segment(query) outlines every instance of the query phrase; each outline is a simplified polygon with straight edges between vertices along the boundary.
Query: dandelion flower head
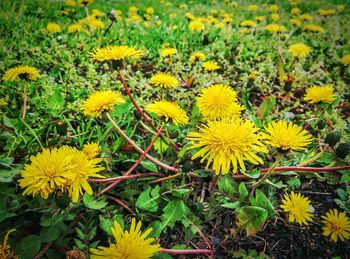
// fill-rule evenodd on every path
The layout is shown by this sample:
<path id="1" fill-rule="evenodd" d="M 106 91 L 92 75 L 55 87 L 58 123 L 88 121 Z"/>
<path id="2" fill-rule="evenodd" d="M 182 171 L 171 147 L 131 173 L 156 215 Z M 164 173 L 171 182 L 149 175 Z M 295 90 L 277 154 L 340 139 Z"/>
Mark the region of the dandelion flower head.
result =
<path id="1" fill-rule="evenodd" d="M 220 68 L 219 64 L 215 61 L 207 61 L 203 63 L 203 67 L 206 71 L 210 71 L 210 72 L 220 69 Z"/>
<path id="2" fill-rule="evenodd" d="M 350 54 L 347 54 L 343 56 L 341 60 L 342 64 L 345 66 L 349 66 L 350 64 Z"/>
<path id="3" fill-rule="evenodd" d="M 272 33 L 281 33 L 286 31 L 286 27 L 282 25 L 274 24 L 270 24 L 266 26 L 265 29 Z"/>
<path id="4" fill-rule="evenodd" d="M 202 163 L 207 159 L 206 167 L 212 166 L 211 167 L 217 175 L 222 174 L 228 174 L 232 165 L 234 174 L 238 171 L 239 166 L 244 172 L 246 169 L 244 162 L 248 161 L 253 164 L 263 164 L 263 160 L 254 153 L 259 152 L 268 153 L 266 146 L 260 141 L 261 137 L 257 132 L 259 130 L 248 120 L 245 121 L 238 118 L 232 118 L 230 119 L 226 119 L 214 121 L 210 121 L 201 127 L 198 132 L 189 132 L 187 138 L 188 140 L 192 141 L 190 149 L 201 148 L 192 157 L 192 159 L 201 158 L 200 162 Z"/>
<path id="5" fill-rule="evenodd" d="M 14 67 L 6 71 L 2 79 L 7 82 L 8 81 L 13 81 L 21 79 L 31 80 L 35 80 L 39 78 L 40 77 L 39 70 L 33 67 L 32 67 L 25 65 L 22 65 Z"/>
<path id="6" fill-rule="evenodd" d="M 190 57 L 190 62 L 193 63 L 197 61 L 200 61 L 205 59 L 206 58 L 205 54 L 204 54 L 201 52 L 197 52 L 199 51 L 192 53 Z"/>
<path id="7" fill-rule="evenodd" d="M 0 258 L 3 259 L 18 259 L 18 258 L 15 254 L 11 249 L 10 245 L 8 243 L 8 239 L 10 234 L 16 230 L 17 229 L 12 229 L 8 231 L 7 232 L 5 236 L 2 245 L 0 242 Z"/>
<path id="8" fill-rule="evenodd" d="M 176 103 L 163 100 L 159 101 L 157 101 L 151 104 L 148 104 L 145 109 L 149 112 L 155 114 L 159 117 L 165 117 L 165 121 L 172 120 L 175 125 L 179 125 L 180 124 L 184 125 L 187 124 L 189 119 L 184 110 Z"/>
<path id="9" fill-rule="evenodd" d="M 82 108 L 85 114 L 91 116 L 96 117 L 100 116 L 103 112 L 108 112 L 112 110 L 115 105 L 119 105 L 125 103 L 125 99 L 123 97 L 120 92 L 110 91 L 112 90 L 109 90 L 105 91 L 97 91 L 90 95 L 90 97 L 86 100 L 82 106 Z"/>
<path id="10" fill-rule="evenodd" d="M 152 85 L 161 87 L 162 88 L 177 88 L 179 84 L 179 82 L 176 77 L 173 76 L 167 73 L 160 73 L 151 77 L 150 82 Z"/>
<path id="11" fill-rule="evenodd" d="M 144 51 L 142 50 L 137 50 L 137 49 L 133 47 L 123 46 L 106 46 L 108 47 L 95 49 L 90 53 L 91 58 L 94 60 L 101 61 L 99 62 L 106 61 L 118 60 L 133 59 L 138 59 L 144 55 Z"/>
<path id="12" fill-rule="evenodd" d="M 322 216 L 323 219 L 322 222 L 324 226 L 322 227 L 324 236 L 330 236 L 330 237 L 333 242 L 337 242 L 340 238 L 341 241 L 349 240 L 350 238 L 350 222 L 348 218 L 346 216 L 345 212 L 338 212 L 337 208 L 332 210 L 328 211 L 325 216 Z"/>
<path id="13" fill-rule="evenodd" d="M 178 51 L 174 48 L 165 48 L 161 50 L 161 56 L 164 57 L 170 57 L 174 56 L 177 52 Z"/>
<path id="14" fill-rule="evenodd" d="M 281 121 L 276 121 L 269 124 L 265 129 L 268 134 L 262 132 L 262 134 L 267 140 L 264 142 L 267 144 L 279 148 L 283 150 L 305 150 L 305 147 L 312 142 L 312 135 L 306 131 L 300 126 L 296 125 L 291 122 Z"/>
<path id="15" fill-rule="evenodd" d="M 57 33 L 61 32 L 61 28 L 59 24 L 55 23 L 48 23 L 46 28 L 48 32 L 53 33 Z"/>
<path id="16" fill-rule="evenodd" d="M 189 28 L 191 31 L 195 31 L 200 32 L 204 30 L 205 28 L 205 26 L 203 22 L 197 19 L 192 21 L 189 24 Z"/>
<path id="17" fill-rule="evenodd" d="M 257 26 L 257 25 L 254 21 L 250 20 L 244 20 L 246 21 L 242 21 L 240 24 L 240 26 L 244 27 L 253 28 Z"/>
<path id="18" fill-rule="evenodd" d="M 302 43 L 298 43 L 289 46 L 289 52 L 291 52 L 293 56 L 294 57 L 299 58 L 303 58 L 307 57 L 310 53 L 311 52 L 311 48 L 306 45 Z"/>
<path id="19" fill-rule="evenodd" d="M 156 240 L 153 238 L 147 238 L 150 234 L 152 232 L 152 228 L 148 228 L 143 234 L 141 231 L 141 222 L 136 223 L 136 221 L 133 217 L 131 224 L 130 230 L 125 232 L 117 221 L 114 222 L 114 226 L 112 227 L 112 231 L 115 242 L 108 247 L 98 246 L 97 249 L 90 249 L 91 253 L 92 251 L 91 259 L 109 258 L 110 259 L 148 259 L 153 257 L 156 253 L 160 251 L 160 244 L 153 244 Z"/>
<path id="20" fill-rule="evenodd" d="M 304 225 L 302 224 L 308 225 L 310 221 L 312 221 L 313 214 L 312 213 L 314 209 L 313 208 L 309 199 L 298 193 L 291 192 L 290 194 L 285 194 L 283 199 L 282 200 L 283 205 L 281 205 L 281 207 L 284 211 L 284 212 L 288 213 L 290 222 L 296 222 L 300 225 Z"/>
<path id="21" fill-rule="evenodd" d="M 92 159 L 96 157 L 97 157 L 100 152 L 100 148 L 98 143 L 92 142 L 93 143 L 88 143 L 83 146 L 83 150 L 82 150 L 85 155 L 86 155 L 88 159 Z"/>
<path id="22" fill-rule="evenodd" d="M 310 103 L 317 103 L 319 102 L 332 103 L 336 98 L 335 94 L 333 93 L 334 89 L 331 85 L 317 86 L 316 85 L 307 89 L 304 98 L 304 100 L 309 102 Z"/>

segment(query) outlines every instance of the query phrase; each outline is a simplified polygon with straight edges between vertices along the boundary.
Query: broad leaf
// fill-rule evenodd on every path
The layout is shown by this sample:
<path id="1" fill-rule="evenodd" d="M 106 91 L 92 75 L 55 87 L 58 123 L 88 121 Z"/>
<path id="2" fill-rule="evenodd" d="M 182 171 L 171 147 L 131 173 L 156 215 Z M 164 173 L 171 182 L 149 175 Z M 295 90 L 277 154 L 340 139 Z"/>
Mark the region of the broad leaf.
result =
<path id="1" fill-rule="evenodd" d="M 256 234 L 259 230 L 261 230 L 265 223 L 268 217 L 268 211 L 263 208 L 258 207 L 254 206 L 246 206 L 241 208 L 238 212 L 237 217 L 237 221 L 236 223 L 239 228 L 242 228 L 246 230 L 247 236 L 251 236 Z"/>
<path id="2" fill-rule="evenodd" d="M 160 188 L 157 184 L 153 189 L 149 186 L 146 190 L 141 193 L 136 202 L 136 206 L 137 208 L 151 212 L 156 212 L 158 209 L 158 205 L 160 194 L 159 196 Z"/>

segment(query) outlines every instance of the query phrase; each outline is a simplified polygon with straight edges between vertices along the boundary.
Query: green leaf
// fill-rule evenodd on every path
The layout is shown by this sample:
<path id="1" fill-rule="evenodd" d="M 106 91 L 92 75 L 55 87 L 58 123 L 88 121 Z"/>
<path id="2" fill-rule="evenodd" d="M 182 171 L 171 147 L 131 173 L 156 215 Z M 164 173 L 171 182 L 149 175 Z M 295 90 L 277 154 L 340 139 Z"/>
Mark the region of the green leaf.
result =
<path id="1" fill-rule="evenodd" d="M 252 171 L 248 172 L 241 171 L 242 174 L 249 177 L 250 178 L 256 179 L 259 178 L 260 174 L 260 170 L 258 169 L 253 169 Z"/>
<path id="2" fill-rule="evenodd" d="M 107 218 L 103 217 L 105 216 L 99 215 L 99 218 L 100 224 L 99 224 L 102 230 L 106 232 L 107 234 L 111 236 L 112 234 L 111 228 L 113 227 L 113 222 Z"/>
<path id="3" fill-rule="evenodd" d="M 86 207 L 92 209 L 98 210 L 104 208 L 106 205 L 107 207 L 107 202 L 103 199 L 97 200 L 94 195 L 90 195 L 87 193 L 85 193 L 83 197 L 83 202 L 85 206 Z"/>
<path id="4" fill-rule="evenodd" d="M 261 190 L 256 189 L 255 194 L 255 198 L 252 198 L 250 201 L 251 205 L 261 207 L 259 208 L 264 208 L 268 213 L 267 217 L 269 218 L 273 216 L 275 214 L 275 210 L 273 206 L 269 200 Z"/>
<path id="5" fill-rule="evenodd" d="M 154 144 L 154 148 L 157 153 L 161 155 L 165 153 L 167 150 L 169 146 L 166 142 L 159 137 L 160 138 L 157 138 Z"/>
<path id="6" fill-rule="evenodd" d="M 31 259 L 39 252 L 41 245 L 41 241 L 39 236 L 37 235 L 29 235 L 21 240 L 20 242 L 15 245 L 15 249 L 16 255 L 20 256 L 20 258 L 25 259 Z"/>
<path id="7" fill-rule="evenodd" d="M 291 178 L 291 179 L 287 181 L 287 184 L 292 187 L 296 187 L 297 188 L 301 186 L 301 182 L 299 178 L 295 177 L 296 178 Z"/>
<path id="8" fill-rule="evenodd" d="M 247 189 L 244 183 L 245 182 L 241 182 L 239 185 L 239 189 L 240 199 L 241 201 L 245 199 L 248 195 L 249 194 Z"/>
<path id="9" fill-rule="evenodd" d="M 41 243 L 42 242 L 50 242 L 55 240 L 58 239 L 66 228 L 66 225 L 62 222 L 60 222 L 56 224 L 49 227 L 45 227 L 41 229 L 40 234 Z"/>
<path id="10" fill-rule="evenodd" d="M 54 91 L 54 94 L 49 97 L 48 100 L 48 109 L 55 111 L 59 111 L 64 109 L 65 105 L 65 100 L 63 95 L 62 94 L 61 88 L 57 87 Z"/>
<path id="11" fill-rule="evenodd" d="M 174 227 L 174 226 L 177 221 L 181 221 L 182 217 L 187 214 L 188 208 L 187 208 L 182 200 L 171 200 L 163 210 L 165 212 L 161 215 L 162 225 L 162 229 L 160 230 L 164 231 L 166 227 L 170 227 L 170 228 Z"/>
<path id="12" fill-rule="evenodd" d="M 181 198 L 185 195 L 190 192 L 190 189 L 186 188 L 181 188 L 183 189 L 176 189 L 172 191 L 172 195 L 176 197 Z"/>
<path id="13" fill-rule="evenodd" d="M 276 101 L 275 97 L 271 96 L 267 98 L 266 98 L 260 105 L 256 112 L 256 113 L 260 120 L 270 115 L 275 107 L 276 103 Z"/>
<path id="14" fill-rule="evenodd" d="M 232 209 L 235 209 L 239 207 L 240 203 L 241 202 L 238 201 L 234 202 L 233 203 L 231 202 L 222 204 L 221 207 Z"/>
<path id="15" fill-rule="evenodd" d="M 143 160 L 140 164 L 146 169 L 152 172 L 159 172 L 158 167 L 152 162 L 148 160 Z"/>
<path id="16" fill-rule="evenodd" d="M 237 221 L 236 223 L 239 228 L 242 228 L 246 230 L 247 236 L 251 236 L 256 234 L 259 230 L 261 230 L 265 223 L 268 217 L 268 212 L 263 208 L 252 206 L 243 206 L 238 212 L 237 217 Z"/>
<path id="17" fill-rule="evenodd" d="M 223 175 L 225 176 L 221 176 L 218 181 L 218 188 L 220 192 L 223 192 L 228 194 L 231 195 L 235 194 L 237 192 L 237 188 L 238 184 L 234 181 L 230 175 Z"/>
<path id="18" fill-rule="evenodd" d="M 141 193 L 136 202 L 136 207 L 140 209 L 152 212 L 156 212 L 158 209 L 158 204 L 160 195 L 159 194 L 160 188 L 157 184 L 153 189 L 149 186 L 146 190 Z"/>

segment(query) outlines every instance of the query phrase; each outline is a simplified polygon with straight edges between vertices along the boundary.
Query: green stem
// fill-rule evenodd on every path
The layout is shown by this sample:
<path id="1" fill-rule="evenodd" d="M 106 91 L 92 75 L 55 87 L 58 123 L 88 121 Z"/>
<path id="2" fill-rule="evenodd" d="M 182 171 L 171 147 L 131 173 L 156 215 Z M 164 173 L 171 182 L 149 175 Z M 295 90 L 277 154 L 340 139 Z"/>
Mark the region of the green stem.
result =
<path id="1" fill-rule="evenodd" d="M 268 172 L 264 175 L 263 176 L 259 181 L 254 184 L 253 183 L 253 188 L 257 188 L 259 186 L 267 180 L 269 176 L 273 174 L 275 169 L 280 163 L 283 156 L 282 154 L 279 154 L 276 160 L 272 166 L 270 168 Z"/>
<path id="2" fill-rule="evenodd" d="M 28 129 L 37 141 L 42 149 L 44 149 L 44 148 L 36 134 L 32 128 L 23 120 L 22 121 L 22 122 Z"/>

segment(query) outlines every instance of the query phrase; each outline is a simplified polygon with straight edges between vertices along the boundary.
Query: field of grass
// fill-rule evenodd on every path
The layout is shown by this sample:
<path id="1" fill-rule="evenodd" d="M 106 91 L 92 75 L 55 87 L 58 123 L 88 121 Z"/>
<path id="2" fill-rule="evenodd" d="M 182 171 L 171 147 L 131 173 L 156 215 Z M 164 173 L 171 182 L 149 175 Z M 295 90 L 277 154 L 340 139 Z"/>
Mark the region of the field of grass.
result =
<path id="1" fill-rule="evenodd" d="M 162 0 L 127 1 L 123 0 L 2 0 L 0 7 L 0 259 L 28 258 L 126 258 L 135 259 L 160 258 L 348 258 L 350 246 L 350 5 L 346 1 L 310 0 L 253 1 L 211 0 L 170 1 Z"/>

